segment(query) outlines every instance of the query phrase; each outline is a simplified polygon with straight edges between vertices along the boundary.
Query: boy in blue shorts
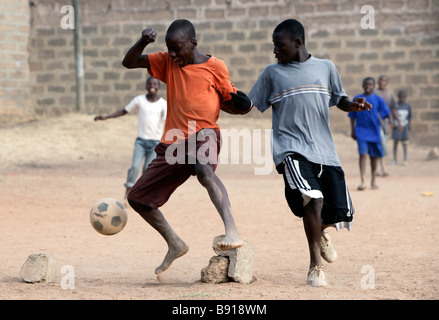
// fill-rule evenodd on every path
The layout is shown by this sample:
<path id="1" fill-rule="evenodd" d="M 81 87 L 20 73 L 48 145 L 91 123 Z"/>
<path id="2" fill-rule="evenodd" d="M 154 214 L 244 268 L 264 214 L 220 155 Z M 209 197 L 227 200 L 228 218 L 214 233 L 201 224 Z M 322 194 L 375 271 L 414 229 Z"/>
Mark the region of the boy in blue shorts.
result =
<path id="1" fill-rule="evenodd" d="M 301 23 L 293 19 L 288 19 L 279 24 L 273 32 L 274 53 L 278 63 L 268 65 L 262 72 L 250 92 L 248 97 L 262 113 L 272 106 L 272 152 L 277 171 L 283 175 L 285 184 L 285 196 L 289 206 L 295 215 L 302 218 L 310 252 L 310 261 L 307 284 L 314 286 L 327 286 L 325 271 L 322 258 L 329 262 L 335 261 L 336 253 L 325 228 L 331 225 L 337 229 L 350 228 L 354 211 L 329 126 L 329 107 L 336 105 L 345 112 L 354 111 L 369 110 L 372 106 L 362 98 L 350 101 L 343 88 L 339 74 L 334 64 L 328 60 L 318 59 L 308 53 L 305 44 L 305 32 Z"/>
<path id="2" fill-rule="evenodd" d="M 363 80 L 363 85 L 364 93 L 356 96 L 355 98 L 366 98 L 364 99 L 375 107 L 369 111 L 357 112 L 349 112 L 348 115 L 351 120 L 351 135 L 353 139 L 357 141 L 359 156 L 359 163 L 361 182 L 357 189 L 363 191 L 366 187 L 364 182 L 364 178 L 366 167 L 366 159 L 368 154 L 370 156 L 371 172 L 371 189 L 377 189 L 378 187 L 375 182 L 376 172 L 380 160 L 384 155 L 383 146 L 382 148 L 381 129 L 380 118 L 385 119 L 390 116 L 390 111 L 383 98 L 373 93 L 375 86 L 375 80 L 369 76 Z"/>

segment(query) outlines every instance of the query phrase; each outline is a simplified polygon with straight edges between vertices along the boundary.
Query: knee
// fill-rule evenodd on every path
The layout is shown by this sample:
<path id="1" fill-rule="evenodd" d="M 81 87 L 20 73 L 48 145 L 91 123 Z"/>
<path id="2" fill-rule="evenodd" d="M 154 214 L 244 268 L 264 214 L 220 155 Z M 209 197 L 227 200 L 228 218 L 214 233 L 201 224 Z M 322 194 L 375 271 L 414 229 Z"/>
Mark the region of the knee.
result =
<path id="1" fill-rule="evenodd" d="M 208 184 L 212 177 L 212 170 L 210 166 L 208 165 L 204 165 L 196 164 L 195 167 L 195 169 L 198 181 L 204 186 L 208 185 Z"/>
<path id="2" fill-rule="evenodd" d="M 307 205 L 310 210 L 315 213 L 320 213 L 323 207 L 323 198 L 312 198 Z"/>
<path id="3" fill-rule="evenodd" d="M 137 213 L 142 214 L 147 213 L 153 209 L 149 206 L 144 205 L 135 201 L 131 199 L 130 198 L 128 194 L 127 200 L 132 209 L 136 211 Z"/>

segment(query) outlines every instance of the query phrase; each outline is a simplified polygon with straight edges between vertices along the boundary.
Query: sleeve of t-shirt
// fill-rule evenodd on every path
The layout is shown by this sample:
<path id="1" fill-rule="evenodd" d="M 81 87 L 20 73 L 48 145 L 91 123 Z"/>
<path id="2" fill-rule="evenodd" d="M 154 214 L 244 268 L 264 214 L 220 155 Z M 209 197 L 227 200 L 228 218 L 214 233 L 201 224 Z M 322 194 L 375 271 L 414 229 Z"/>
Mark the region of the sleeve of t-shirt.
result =
<path id="1" fill-rule="evenodd" d="M 148 54 L 148 56 L 150 67 L 147 72 L 153 77 L 158 79 L 164 83 L 166 83 L 166 76 L 168 64 L 168 53 L 166 52 L 156 52 L 158 53 L 154 53 Z"/>
<path id="2" fill-rule="evenodd" d="M 345 91 L 342 84 L 341 78 L 337 69 L 333 62 L 328 60 L 329 64 L 330 78 L 330 88 L 329 88 L 331 96 L 330 97 L 330 101 L 329 106 L 331 107 L 337 105 L 343 97 L 349 98 Z"/>
<path id="3" fill-rule="evenodd" d="M 135 111 L 139 110 L 138 109 L 138 105 L 139 106 L 137 97 L 136 97 L 134 98 L 130 101 L 130 102 L 124 109 L 129 113 Z"/>
<path id="4" fill-rule="evenodd" d="M 234 85 L 231 81 L 229 72 L 224 62 L 223 61 L 218 59 L 217 62 L 215 70 L 214 84 L 215 88 L 220 94 L 223 102 L 230 100 L 231 100 L 231 96 L 230 93 L 232 92 L 236 93 L 238 91 L 237 90 Z"/>
<path id="5" fill-rule="evenodd" d="M 252 101 L 254 106 L 261 112 L 263 112 L 268 109 L 271 105 L 270 100 L 270 96 L 272 95 L 273 87 L 271 82 L 270 73 L 267 66 L 262 72 L 253 86 L 248 96 Z"/>

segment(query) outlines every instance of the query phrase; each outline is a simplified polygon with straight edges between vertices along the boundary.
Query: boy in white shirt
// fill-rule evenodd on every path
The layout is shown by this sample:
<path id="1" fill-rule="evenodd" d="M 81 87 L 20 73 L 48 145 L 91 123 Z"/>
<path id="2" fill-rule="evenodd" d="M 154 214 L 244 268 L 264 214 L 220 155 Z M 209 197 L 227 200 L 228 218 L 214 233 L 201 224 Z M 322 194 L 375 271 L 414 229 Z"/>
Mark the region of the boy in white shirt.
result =
<path id="1" fill-rule="evenodd" d="M 154 149 L 159 142 L 163 133 L 167 110 L 167 104 L 166 100 L 158 96 L 158 91 L 160 87 L 160 80 L 149 76 L 146 82 L 146 89 L 148 93 L 136 96 L 125 108 L 117 111 L 106 116 L 99 115 L 94 118 L 95 121 L 119 117 L 138 110 L 138 134 L 135 141 L 131 167 L 128 171 L 127 180 L 125 184 L 126 189 L 125 200 L 137 178 L 139 170 L 143 160 L 144 160 L 142 173 L 156 156 Z"/>

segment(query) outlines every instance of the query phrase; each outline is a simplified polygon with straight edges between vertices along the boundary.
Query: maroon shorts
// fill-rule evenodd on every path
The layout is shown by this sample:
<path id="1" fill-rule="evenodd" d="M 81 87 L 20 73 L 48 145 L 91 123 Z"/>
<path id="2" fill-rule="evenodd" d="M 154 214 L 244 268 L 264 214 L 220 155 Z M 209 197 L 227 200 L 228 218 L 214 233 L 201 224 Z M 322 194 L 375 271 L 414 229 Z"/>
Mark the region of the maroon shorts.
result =
<path id="1" fill-rule="evenodd" d="M 219 130 L 213 129 L 202 129 L 193 136 L 183 142 L 170 144 L 159 143 L 155 149 L 157 155 L 134 185 L 128 195 L 128 200 L 157 209 L 166 203 L 173 192 L 191 176 L 196 174 L 194 164 L 197 163 L 207 164 L 216 170 L 221 143 L 221 138 Z"/>

